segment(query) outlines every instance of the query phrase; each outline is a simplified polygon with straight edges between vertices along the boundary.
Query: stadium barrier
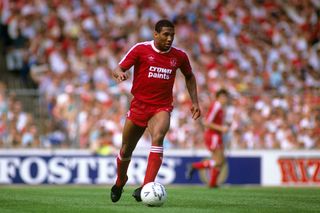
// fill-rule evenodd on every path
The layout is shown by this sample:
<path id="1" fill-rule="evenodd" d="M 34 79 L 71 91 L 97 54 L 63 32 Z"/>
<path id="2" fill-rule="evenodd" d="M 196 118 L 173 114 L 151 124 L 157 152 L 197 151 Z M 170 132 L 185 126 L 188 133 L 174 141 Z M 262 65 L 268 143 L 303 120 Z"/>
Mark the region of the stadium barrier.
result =
<path id="1" fill-rule="evenodd" d="M 17 184 L 27 184 L 31 185 L 48 184 L 113 184 L 116 176 L 116 165 L 115 156 L 102 156 L 92 155 L 88 150 L 46 150 L 28 149 L 6 150 L 2 149 L 0 152 L 0 185 Z M 227 164 L 223 167 L 219 181 L 225 184 L 244 184 L 268 186 L 320 186 L 320 151 L 262 151 L 238 150 L 236 151 L 227 151 Z M 156 181 L 166 184 L 203 184 L 206 180 L 206 172 L 197 173 L 191 181 L 186 180 L 184 176 L 187 164 L 196 161 L 209 157 L 207 150 L 166 150 L 164 160 Z M 147 161 L 147 150 L 136 150 L 128 171 L 129 180 L 127 184 L 138 184 L 142 182 L 144 177 Z"/>

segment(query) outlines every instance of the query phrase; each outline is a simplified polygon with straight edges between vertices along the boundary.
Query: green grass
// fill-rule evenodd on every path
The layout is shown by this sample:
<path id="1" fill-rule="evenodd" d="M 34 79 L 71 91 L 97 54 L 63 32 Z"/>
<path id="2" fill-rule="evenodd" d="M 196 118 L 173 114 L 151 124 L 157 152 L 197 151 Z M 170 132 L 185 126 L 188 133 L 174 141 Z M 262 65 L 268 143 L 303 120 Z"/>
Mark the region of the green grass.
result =
<path id="1" fill-rule="evenodd" d="M 92 187 L 88 186 L 0 186 L 0 212 L 5 213 L 9 212 L 16 213 L 22 212 L 25 213 L 32 212 L 51 213 L 67 212 L 118 213 L 122 212 L 135 213 L 151 213 L 155 212 L 170 213 L 234 212 L 316 212 L 320 212 L 320 188 L 272 188 L 250 187 L 222 187 L 218 189 L 209 189 L 203 186 L 167 186 L 168 200 L 162 207 L 147 207 L 140 203 L 135 202 L 131 195 L 134 189 L 133 187 L 126 187 L 120 202 L 112 203 L 109 198 L 109 193 L 110 187 L 100 186 L 96 186 Z"/>

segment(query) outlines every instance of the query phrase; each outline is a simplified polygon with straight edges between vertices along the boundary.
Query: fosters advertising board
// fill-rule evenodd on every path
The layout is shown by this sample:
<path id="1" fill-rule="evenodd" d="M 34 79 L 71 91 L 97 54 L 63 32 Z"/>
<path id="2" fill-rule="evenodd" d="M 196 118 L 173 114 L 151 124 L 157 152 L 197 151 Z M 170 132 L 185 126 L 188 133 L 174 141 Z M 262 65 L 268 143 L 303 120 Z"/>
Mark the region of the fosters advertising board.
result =
<path id="1" fill-rule="evenodd" d="M 0 184 L 28 184 L 32 185 L 45 184 L 113 184 L 116 177 L 116 165 L 115 156 L 97 156 L 91 155 L 89 151 L 69 150 L 57 150 L 53 151 L 35 150 L 0 150 Z M 227 151 L 227 163 L 223 168 L 219 180 L 225 184 L 249 184 L 271 186 L 288 186 L 303 185 L 320 186 L 320 152 L 314 151 L 285 152 L 281 151 Z M 208 151 L 202 150 L 194 151 L 188 150 L 166 150 L 164 160 L 161 168 L 158 174 L 157 181 L 166 184 L 203 184 L 207 179 L 207 173 L 203 171 L 195 174 L 194 178 L 190 181 L 185 179 L 185 170 L 187 165 L 192 162 L 201 160 L 209 157 Z M 127 184 L 139 184 L 143 182 L 147 161 L 147 156 L 148 150 L 137 150 L 134 154 L 128 172 L 129 179 Z"/>

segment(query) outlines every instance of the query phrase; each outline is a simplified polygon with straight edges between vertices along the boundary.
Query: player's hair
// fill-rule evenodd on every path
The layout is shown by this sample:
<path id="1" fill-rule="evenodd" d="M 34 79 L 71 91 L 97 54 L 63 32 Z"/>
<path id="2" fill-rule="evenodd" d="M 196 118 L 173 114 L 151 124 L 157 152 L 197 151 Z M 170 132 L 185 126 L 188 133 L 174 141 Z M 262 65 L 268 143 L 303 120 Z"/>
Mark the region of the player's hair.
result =
<path id="1" fill-rule="evenodd" d="M 229 96 L 229 92 L 225 89 L 221 89 L 217 91 L 216 94 L 216 98 L 220 97 L 222 95 Z"/>
<path id="2" fill-rule="evenodd" d="M 155 31 L 159 33 L 160 33 L 163 27 L 169 27 L 174 28 L 174 24 L 170 21 L 166 19 L 161 19 L 163 20 L 159 20 L 156 24 L 155 27 Z"/>

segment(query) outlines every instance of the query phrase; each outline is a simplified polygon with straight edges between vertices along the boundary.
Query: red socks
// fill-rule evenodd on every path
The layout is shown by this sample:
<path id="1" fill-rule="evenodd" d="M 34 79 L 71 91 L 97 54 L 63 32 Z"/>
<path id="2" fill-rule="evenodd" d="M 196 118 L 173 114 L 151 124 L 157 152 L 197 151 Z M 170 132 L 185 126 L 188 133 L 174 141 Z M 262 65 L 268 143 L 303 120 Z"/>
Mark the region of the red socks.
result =
<path id="1" fill-rule="evenodd" d="M 220 169 L 214 167 L 213 169 L 212 167 L 210 174 L 211 172 L 210 177 L 209 187 L 216 187 L 217 185 L 217 181 L 220 171 Z"/>
<path id="2" fill-rule="evenodd" d="M 192 167 L 198 170 L 201 169 L 209 168 L 210 166 L 209 162 L 207 160 L 205 161 L 192 163 Z"/>
<path id="3" fill-rule="evenodd" d="M 192 167 L 198 170 L 203 169 L 211 168 L 210 169 L 210 174 L 209 187 L 216 187 L 217 185 L 217 179 L 219 175 L 220 171 L 220 169 L 215 167 L 216 164 L 214 160 L 210 159 L 212 160 L 207 160 L 199 162 L 196 162 L 192 164 Z"/>
<path id="4" fill-rule="evenodd" d="M 122 158 L 121 155 L 122 155 L 121 150 L 117 158 L 117 175 L 116 186 L 121 187 L 125 185 L 127 181 L 128 177 L 127 176 L 127 171 L 131 158 L 132 157 L 126 158 Z"/>
<path id="5" fill-rule="evenodd" d="M 163 147 L 157 146 L 151 146 L 150 155 L 149 153 L 148 162 L 146 173 L 143 185 L 148 184 L 146 183 L 152 182 L 154 181 L 157 175 L 159 170 L 162 163 L 163 153 Z"/>
<path id="6" fill-rule="evenodd" d="M 193 163 L 192 166 L 193 168 L 198 169 L 196 170 L 210 168 L 215 166 L 215 161 L 213 160 L 203 160 L 205 161 L 197 162 Z"/>
<path id="7" fill-rule="evenodd" d="M 154 181 L 157 175 L 159 170 L 162 163 L 163 153 L 163 147 L 155 146 L 151 146 L 150 155 L 149 153 L 148 162 L 146 173 L 143 185 Z M 127 172 L 128 168 L 131 158 L 124 158 L 120 157 L 122 156 L 121 152 L 120 152 L 117 158 L 117 177 L 116 184 L 119 188 L 125 185 L 127 181 L 128 177 L 127 176 Z"/>

